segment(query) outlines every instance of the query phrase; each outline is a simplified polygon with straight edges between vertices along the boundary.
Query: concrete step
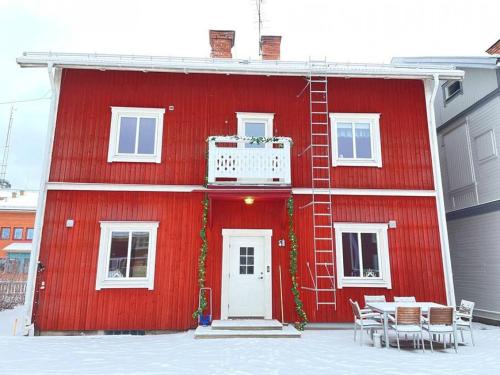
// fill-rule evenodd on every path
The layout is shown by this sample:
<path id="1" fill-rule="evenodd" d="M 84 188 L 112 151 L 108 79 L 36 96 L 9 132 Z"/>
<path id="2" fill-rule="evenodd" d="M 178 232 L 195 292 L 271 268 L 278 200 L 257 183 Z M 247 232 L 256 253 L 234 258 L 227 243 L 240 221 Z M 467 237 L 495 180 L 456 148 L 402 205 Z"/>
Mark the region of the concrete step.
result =
<path id="1" fill-rule="evenodd" d="M 274 319 L 230 319 L 226 320 L 214 320 L 211 326 L 213 330 L 281 330 L 283 326 L 280 322 Z"/>
<path id="2" fill-rule="evenodd" d="M 195 331 L 194 335 L 195 339 L 211 339 L 234 338 L 301 338 L 301 333 L 292 326 L 285 326 L 280 330 L 264 330 L 260 329 L 254 330 L 235 330 L 213 329 L 209 326 L 207 327 L 199 326 Z"/>

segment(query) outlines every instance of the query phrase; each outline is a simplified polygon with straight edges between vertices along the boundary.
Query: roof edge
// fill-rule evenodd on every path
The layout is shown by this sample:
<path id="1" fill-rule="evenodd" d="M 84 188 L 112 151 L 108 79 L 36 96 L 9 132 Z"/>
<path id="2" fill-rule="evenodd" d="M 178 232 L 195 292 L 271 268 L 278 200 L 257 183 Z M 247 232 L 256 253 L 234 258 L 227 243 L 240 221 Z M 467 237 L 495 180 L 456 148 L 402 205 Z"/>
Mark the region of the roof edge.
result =
<path id="1" fill-rule="evenodd" d="M 463 71 L 447 67 L 426 65 L 417 67 L 413 64 L 370 64 L 338 63 L 323 61 L 304 61 L 221 59 L 211 58 L 168 57 L 129 55 L 71 53 L 33 52 L 26 52 L 15 61 L 22 67 L 46 67 L 50 65 L 55 67 L 106 70 L 120 70 L 164 72 L 194 73 L 264 75 L 275 76 L 305 76 L 312 74 L 329 76 L 370 78 L 375 77 L 380 78 L 421 79 L 428 78 L 437 74 L 443 79 L 462 79 L 464 75 Z"/>

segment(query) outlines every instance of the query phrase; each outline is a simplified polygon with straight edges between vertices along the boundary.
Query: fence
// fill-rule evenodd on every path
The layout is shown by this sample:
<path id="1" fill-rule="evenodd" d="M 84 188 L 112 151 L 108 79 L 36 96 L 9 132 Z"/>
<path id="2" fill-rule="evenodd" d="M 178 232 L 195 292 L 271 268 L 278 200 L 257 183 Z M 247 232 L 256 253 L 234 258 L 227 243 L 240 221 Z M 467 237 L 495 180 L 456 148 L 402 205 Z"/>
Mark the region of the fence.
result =
<path id="1" fill-rule="evenodd" d="M 11 280 L 9 281 L 0 281 L 0 311 L 6 309 L 10 309 L 17 305 L 24 303 L 25 294 L 26 290 L 26 281 L 15 281 Z"/>

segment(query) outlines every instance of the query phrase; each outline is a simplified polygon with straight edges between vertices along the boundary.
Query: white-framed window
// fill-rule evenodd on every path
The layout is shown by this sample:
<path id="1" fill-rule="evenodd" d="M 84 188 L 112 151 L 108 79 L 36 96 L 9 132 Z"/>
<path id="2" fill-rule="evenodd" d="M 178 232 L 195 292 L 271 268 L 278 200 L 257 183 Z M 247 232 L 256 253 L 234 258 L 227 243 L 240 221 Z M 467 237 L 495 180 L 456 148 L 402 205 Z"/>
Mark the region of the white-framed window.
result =
<path id="1" fill-rule="evenodd" d="M 382 163 L 380 137 L 380 129 L 379 122 L 380 114 L 376 113 L 330 113 L 331 124 L 332 146 L 332 166 L 355 166 L 382 167 Z"/>
<path id="2" fill-rule="evenodd" d="M 338 288 L 349 287 L 363 287 L 392 288 L 391 281 L 389 253 L 387 232 L 388 224 L 382 223 L 334 223 L 335 230 Z"/>
<path id="3" fill-rule="evenodd" d="M 16 240 L 21 240 L 23 239 L 24 229 L 21 227 L 15 227 L 13 233 L 13 239 Z"/>
<path id="4" fill-rule="evenodd" d="M 164 108 L 139 108 L 117 107 L 111 107 L 112 112 L 110 134 L 110 138 L 108 156 L 108 162 L 141 162 L 160 163 L 161 159 L 162 141 Z"/>
<path id="5" fill-rule="evenodd" d="M 462 82 L 457 80 L 452 80 L 444 83 L 442 87 L 443 87 L 443 92 L 445 103 L 449 102 L 450 101 L 457 96 L 463 92 L 463 89 Z"/>
<path id="6" fill-rule="evenodd" d="M 34 228 L 27 228 L 26 233 L 26 239 L 29 240 L 33 240 L 34 230 Z"/>
<path id="7" fill-rule="evenodd" d="M 274 113 L 261 113 L 241 112 L 237 112 L 238 128 L 237 131 L 238 136 L 255 137 L 263 137 L 268 138 L 273 137 L 273 125 Z M 271 143 L 261 144 L 250 144 L 241 144 L 240 147 L 253 148 L 273 147 Z"/>
<path id="8" fill-rule="evenodd" d="M 101 228 L 96 283 L 96 290 L 107 288 L 141 288 L 154 289 L 154 279 L 156 244 L 158 222 L 108 222 L 104 221 L 100 223 Z"/>

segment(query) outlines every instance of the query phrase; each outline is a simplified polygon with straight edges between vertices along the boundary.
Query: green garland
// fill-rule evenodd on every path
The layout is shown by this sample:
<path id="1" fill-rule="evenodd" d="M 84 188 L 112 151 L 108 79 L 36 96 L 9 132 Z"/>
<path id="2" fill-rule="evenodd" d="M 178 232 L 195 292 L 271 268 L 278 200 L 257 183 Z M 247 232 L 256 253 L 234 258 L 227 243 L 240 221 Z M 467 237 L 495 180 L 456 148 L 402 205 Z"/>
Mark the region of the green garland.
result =
<path id="1" fill-rule="evenodd" d="M 244 136 L 233 135 L 229 136 L 212 136 L 207 138 L 207 142 L 211 141 L 215 141 L 219 138 L 225 138 L 225 140 L 220 140 L 221 143 L 225 142 L 240 141 L 238 140 L 244 141 L 248 141 L 249 144 L 256 144 L 277 143 L 289 142 L 291 146 L 293 143 L 291 138 L 287 137 L 262 137 Z"/>
<path id="2" fill-rule="evenodd" d="M 297 277 L 297 267 L 298 245 L 296 236 L 294 228 L 294 222 L 293 218 L 294 210 L 294 201 L 293 197 L 290 197 L 287 202 L 287 207 L 289 222 L 289 229 L 290 251 L 290 272 L 292 284 L 291 290 L 294 297 L 295 307 L 298 316 L 300 321 L 296 323 L 296 327 L 300 330 L 303 330 L 308 321 L 307 316 L 303 308 L 303 303 L 300 297 L 298 286 Z"/>
<path id="3" fill-rule="evenodd" d="M 209 207 L 209 203 L 208 196 L 204 195 L 206 196 L 202 202 L 203 211 L 202 212 L 202 227 L 200 231 L 200 235 L 202 242 L 198 259 L 198 284 L 199 288 L 204 288 L 206 280 L 206 260 L 208 251 L 207 228 Z M 200 305 L 196 311 L 192 315 L 194 319 L 197 319 L 203 312 L 207 306 L 207 300 L 204 292 L 201 292 Z"/>

